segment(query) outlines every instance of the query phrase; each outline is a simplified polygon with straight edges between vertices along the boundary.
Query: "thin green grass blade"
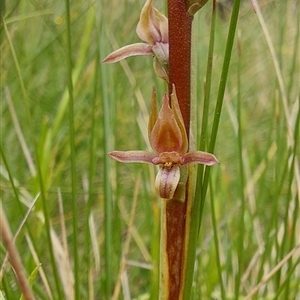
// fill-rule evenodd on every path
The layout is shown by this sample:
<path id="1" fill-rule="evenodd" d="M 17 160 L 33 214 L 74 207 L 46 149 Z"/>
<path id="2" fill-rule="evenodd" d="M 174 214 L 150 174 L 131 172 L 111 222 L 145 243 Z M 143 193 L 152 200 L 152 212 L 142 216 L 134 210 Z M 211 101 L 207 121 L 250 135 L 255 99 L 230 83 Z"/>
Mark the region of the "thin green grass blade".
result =
<path id="1" fill-rule="evenodd" d="M 111 134 L 110 122 L 110 113 L 109 104 L 111 100 L 109 96 L 108 89 L 108 82 L 106 68 L 108 66 L 101 64 L 101 80 L 102 92 L 103 126 L 104 133 L 103 148 L 103 157 L 104 171 L 103 175 L 104 187 L 103 186 L 105 203 L 104 202 L 105 210 L 104 208 L 105 218 L 104 224 L 105 228 L 105 298 L 110 299 L 112 290 L 113 280 L 112 274 L 113 270 L 113 265 L 112 256 L 113 250 L 112 246 L 113 236 L 113 204 L 112 193 L 110 183 L 110 165 L 109 158 L 106 154 L 110 151 L 109 146 L 109 142 Z M 100 41 L 99 46 L 100 53 L 107 53 L 106 43 Z M 105 26 L 102 26 L 101 33 L 101 41 L 106 37 Z"/>
<path id="2" fill-rule="evenodd" d="M 89 145 L 89 156 L 88 179 L 88 190 L 87 207 L 86 220 L 85 243 L 85 255 L 87 262 L 87 266 L 86 266 L 89 271 L 93 269 L 92 261 L 91 246 L 90 221 L 91 214 L 94 201 L 94 179 L 96 174 L 96 170 L 97 162 L 95 150 L 96 140 L 96 108 L 98 88 L 99 72 L 99 63 L 100 65 L 99 54 L 96 57 L 94 85 L 94 90 L 92 98 L 92 108 L 91 125 L 91 129 Z M 90 292 L 88 288 L 88 297 L 90 300 Z"/>
<path id="3" fill-rule="evenodd" d="M 219 252 L 220 247 L 219 242 L 219 238 L 217 224 L 216 213 L 214 199 L 214 192 L 212 184 L 210 179 L 210 192 L 211 198 L 210 196 L 211 212 L 211 217 L 213 229 L 213 234 L 215 247 L 216 255 L 216 263 L 218 271 L 219 283 L 221 291 L 222 299 L 226 299 L 226 294 L 223 282 L 222 275 L 222 267 L 220 257 L 220 250 Z"/>
<path id="4" fill-rule="evenodd" d="M 208 184 L 210 168 L 206 168 L 203 181 L 202 182 L 203 168 L 201 165 L 197 176 L 197 180 L 194 206 L 192 210 L 190 233 L 188 250 L 187 255 L 187 269 L 184 295 L 185 299 L 190 299 L 191 295 L 191 288 L 193 280 L 194 266 L 195 256 L 198 238 L 198 235 L 202 217 L 204 205 L 204 201 Z M 218 95 L 212 132 L 210 138 L 209 152 L 213 153 L 217 134 L 220 116 L 222 108 L 224 94 L 230 62 L 231 55 L 236 28 L 240 4 L 239 0 L 234 3 L 229 30 L 223 65 Z M 216 16 L 215 7 L 213 7 L 212 20 L 210 36 L 210 42 L 208 58 L 205 90 L 206 90 L 204 101 L 204 110 L 202 118 L 202 122 L 200 142 L 200 149 L 205 149 L 206 145 L 207 129 L 209 104 L 212 72 L 212 64 L 211 64 L 214 48 L 214 40 L 215 20 Z"/>
<path id="5" fill-rule="evenodd" d="M 289 267 L 286 275 L 284 280 L 279 286 L 273 299 L 281 299 L 280 296 L 285 290 L 285 297 L 284 295 L 282 299 L 298 299 L 296 298 L 299 294 L 299 282 L 292 281 L 292 276 L 293 274 L 294 276 L 296 267 L 300 264 L 300 257 L 293 263 L 295 264 L 291 264 L 291 261 L 289 261 Z M 291 284 L 292 284 L 297 287 L 295 289 L 294 287 L 292 293 L 289 289 L 285 288 Z"/>
<path id="6" fill-rule="evenodd" d="M 296 24 L 298 24 L 299 26 L 296 26 L 296 32 L 294 40 L 293 57 L 289 73 L 290 75 L 290 79 L 287 85 L 288 100 L 289 99 L 291 98 L 292 89 L 297 81 L 297 79 L 294 78 L 298 78 L 299 81 L 300 80 L 299 75 L 297 77 L 297 67 L 299 67 L 300 63 L 299 52 L 300 54 L 300 10 L 299 9 L 294 12 L 297 14 L 295 18 L 296 20 Z"/>
<path id="7" fill-rule="evenodd" d="M 1 291 L 2 290 L 3 290 L 5 295 L 5 298 L 2 299 L 6 300 L 9 299 L 14 299 L 15 293 L 12 289 L 10 285 L 11 284 L 8 280 L 6 276 L 4 276 L 1 283 L 2 283 Z"/>
<path id="8" fill-rule="evenodd" d="M 33 286 L 35 281 L 38 274 L 38 271 L 41 266 L 41 264 L 37 266 L 36 266 L 32 272 L 31 273 L 28 279 L 29 283 L 31 287 Z M 25 300 L 23 295 L 20 298 L 20 300 Z"/>
<path id="9" fill-rule="evenodd" d="M 14 195 L 16 199 L 17 204 L 21 215 L 23 218 L 25 215 L 25 211 L 24 213 L 23 207 L 20 200 L 18 190 L 15 184 L 14 179 L 11 172 L 10 167 L 6 158 L 6 155 L 2 145 L 2 143 L 0 143 L 0 150 L 2 159 L 6 170 L 9 178 L 9 181 L 11 185 Z"/>
<path id="10" fill-rule="evenodd" d="M 92 29 L 93 19 L 92 15 L 94 11 L 91 9 L 88 14 L 87 18 L 88 20 L 84 31 L 84 35 L 80 37 L 81 44 L 77 53 L 75 65 L 72 69 L 72 76 L 73 86 L 77 86 L 81 73 L 84 68 L 88 54 Z M 53 123 L 52 128 L 52 133 L 53 137 L 58 134 L 63 121 L 65 117 L 68 106 L 69 97 L 68 96 L 68 92 L 67 87 L 63 93 Z"/>
<path id="11" fill-rule="evenodd" d="M 242 116 L 242 110 L 241 87 L 241 54 L 242 52 L 240 39 L 238 37 L 238 54 L 239 54 L 237 70 L 237 81 L 238 85 L 237 102 L 237 111 L 238 131 L 237 135 L 238 143 L 238 151 L 239 173 L 240 182 L 239 189 L 239 194 L 241 206 L 239 213 L 239 219 L 240 217 L 239 226 L 239 233 L 237 249 L 238 263 L 238 271 L 235 277 L 235 299 L 238 300 L 239 298 L 241 281 L 243 273 L 244 247 L 245 226 L 244 222 L 245 210 L 245 200 L 244 191 L 245 181 L 243 157 L 243 139 Z"/>
<path id="12" fill-rule="evenodd" d="M 293 197 L 293 186 L 294 186 L 293 182 L 296 181 L 295 176 L 295 172 L 297 172 L 298 158 L 297 154 L 298 154 L 300 130 L 300 97 L 297 103 L 299 103 L 298 108 L 297 118 L 295 123 L 294 136 L 294 140 L 295 142 L 291 153 L 292 159 L 288 181 L 289 181 L 289 188 L 286 199 L 288 203 L 284 223 L 285 232 L 282 243 L 283 245 L 287 245 L 287 250 L 290 251 L 294 246 L 297 239 L 296 234 L 297 230 L 296 229 L 297 217 L 299 209 L 299 203 L 297 200 L 297 196 Z M 288 300 L 290 293 L 290 281 L 286 279 L 285 290 L 285 296 Z M 289 216 L 289 208 L 293 200 L 294 204 L 294 211 L 292 219 Z M 293 269 L 293 264 L 290 259 L 287 272 L 290 272 L 291 269 Z M 281 247 L 281 255 L 284 256 L 283 250 L 287 252 L 285 247 Z M 290 232 L 293 232 L 292 236 L 288 239 Z M 292 229 L 290 228 L 292 222 Z"/>
<path id="13" fill-rule="evenodd" d="M 206 151 L 208 138 L 208 126 L 209 114 L 210 100 L 212 80 L 212 76 L 213 60 L 215 39 L 216 21 L 216 1 L 213 1 L 212 15 L 212 19 L 210 35 L 210 42 L 207 62 L 207 66 L 205 87 L 204 100 L 202 118 L 201 130 L 199 147 L 201 151 Z M 202 187 L 199 192 L 196 189 L 195 202 L 195 214 L 194 218 L 198 221 L 197 229 L 198 233 L 201 225 L 201 221 L 204 208 L 205 198 L 205 192 L 202 196 Z M 203 184 L 204 165 L 199 165 L 198 168 L 197 183 L 196 187 L 201 187 Z"/>
<path id="14" fill-rule="evenodd" d="M 226 46 L 221 76 L 218 91 L 217 101 L 215 109 L 213 124 L 212 130 L 210 136 L 210 141 L 208 149 L 208 153 L 209 152 L 213 153 L 215 147 L 218 130 L 223 103 L 224 96 L 227 79 L 231 58 L 232 49 L 233 47 L 238 18 L 240 6 L 240 0 L 235 0 L 232 11 Z M 208 186 L 210 171 L 209 167 L 205 169 L 203 181 L 201 195 L 204 200 L 206 193 Z M 197 188 L 201 188 L 198 186 L 197 184 Z"/>
<path id="15" fill-rule="evenodd" d="M 71 187 L 72 209 L 72 216 L 73 238 L 73 249 L 74 271 L 74 295 L 76 300 L 80 300 L 80 278 L 78 246 L 78 210 L 76 190 L 77 190 L 76 175 L 76 158 L 75 145 L 74 114 L 74 103 L 73 90 L 72 67 L 72 59 L 71 32 L 70 9 L 70 4 L 69 0 L 65 0 L 66 33 L 67 49 L 66 53 L 67 55 L 67 72 L 68 86 L 69 100 L 68 102 L 69 106 L 68 110 L 69 118 L 69 134 L 70 138 L 71 172 Z"/>
<path id="16" fill-rule="evenodd" d="M 184 299 L 191 299 L 191 290 L 193 279 L 194 271 L 195 255 L 198 242 L 198 236 L 200 225 L 200 215 L 203 209 L 203 205 L 202 203 L 204 198 L 201 197 L 201 191 L 196 187 L 196 191 L 192 210 L 191 211 L 191 222 L 189 236 L 188 238 L 189 240 L 186 261 L 186 275 L 184 295 Z M 204 102 L 203 107 L 202 121 L 200 141 L 200 150 L 205 150 L 206 144 L 207 131 L 209 110 L 209 105 L 211 85 L 212 73 L 212 65 L 214 46 L 215 35 L 216 13 L 215 7 L 216 3 L 213 0 L 212 14 L 212 18 L 210 36 L 210 42 L 208 54 L 207 65 L 205 88 Z M 196 186 L 202 185 L 203 170 L 204 170 L 202 165 L 198 166 L 197 181 Z M 196 85 L 196 78 L 192 77 L 192 90 Z M 192 101 L 196 101 L 196 99 L 192 99 Z"/>

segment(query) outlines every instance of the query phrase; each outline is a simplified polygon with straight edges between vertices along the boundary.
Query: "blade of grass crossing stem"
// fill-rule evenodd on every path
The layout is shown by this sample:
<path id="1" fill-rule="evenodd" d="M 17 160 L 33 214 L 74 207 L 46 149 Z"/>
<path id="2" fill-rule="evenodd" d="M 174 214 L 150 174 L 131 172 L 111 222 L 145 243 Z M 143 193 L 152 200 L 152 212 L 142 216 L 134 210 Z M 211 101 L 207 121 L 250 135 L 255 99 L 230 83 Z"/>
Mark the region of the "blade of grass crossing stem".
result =
<path id="1" fill-rule="evenodd" d="M 105 227 L 105 291 L 106 299 L 110 299 L 111 295 L 112 287 L 112 235 L 113 229 L 112 224 L 112 211 L 113 207 L 112 196 L 109 174 L 109 157 L 106 155 L 109 151 L 109 143 L 111 131 L 110 129 L 109 106 L 110 99 L 109 99 L 107 87 L 108 87 L 106 65 L 101 64 L 101 75 L 102 97 L 103 123 L 104 136 L 103 143 L 103 149 L 104 179 L 104 194 L 105 204 L 104 202 L 105 210 L 105 219 L 104 223 Z M 107 53 L 106 43 L 100 41 L 99 46 L 100 53 Z M 101 35 L 103 41 L 106 35 L 104 26 L 102 26 Z"/>
<path id="2" fill-rule="evenodd" d="M 230 64 L 231 56 L 234 40 L 237 24 L 240 6 L 240 0 L 235 0 L 233 6 L 232 12 L 228 34 L 223 64 L 221 76 L 218 91 L 217 101 L 214 116 L 213 125 L 210 137 L 210 141 L 208 151 L 209 152 L 213 153 L 214 151 L 219 124 L 223 102 L 228 73 Z M 202 187 L 201 195 L 204 200 L 206 193 L 209 179 L 210 171 L 209 167 L 205 169 Z M 200 221 L 201 224 L 201 218 Z"/>
<path id="3" fill-rule="evenodd" d="M 42 202 L 44 217 L 45 226 L 49 251 L 52 269 L 56 288 L 59 299 L 63 299 L 62 287 L 57 268 L 54 255 L 52 242 L 51 237 L 51 228 L 46 196 L 45 195 L 45 190 L 42 175 L 40 163 L 40 159 L 38 153 L 38 149 L 34 133 L 36 132 L 34 129 L 32 122 L 32 118 L 30 110 L 30 104 L 25 87 L 25 86 L 17 56 L 11 39 L 5 22 L 3 22 L 4 29 L 9 45 L 19 80 L 21 88 L 21 93 L 24 101 L 23 101 L 25 108 L 26 119 L 29 129 L 30 134 L 30 138 L 33 144 L 35 158 L 36 160 L 36 168 L 38 180 L 40 191 L 40 197 Z"/>
<path id="4" fill-rule="evenodd" d="M 197 245 L 198 239 L 198 235 L 200 223 L 199 222 L 200 218 L 201 196 L 199 191 L 196 187 L 196 190 L 193 207 L 191 211 L 191 222 L 190 227 L 188 247 L 186 261 L 186 271 L 184 295 L 184 299 L 191 299 L 191 289 L 193 281 L 194 268 L 195 256 Z M 215 31 L 215 26 L 216 12 L 215 8 L 216 2 L 215 0 L 213 2 L 212 18 L 210 36 L 210 41 L 208 55 L 206 76 L 204 101 L 203 108 L 202 122 L 201 129 L 200 146 L 200 150 L 205 150 L 206 145 L 205 138 L 206 140 L 208 119 L 209 103 L 211 86 L 212 70 L 212 63 L 214 47 Z M 203 165 L 198 166 L 197 182 L 196 186 L 202 186 L 203 169 Z M 192 73 L 191 81 L 192 92 L 197 82 L 197 78 L 195 73 Z M 196 97 L 192 97 L 192 102 L 197 101 Z M 193 44 L 192 52 L 196 51 L 196 48 Z M 194 37 L 191 42 L 196 41 Z M 195 57 L 195 52 L 191 54 Z"/>
<path id="5" fill-rule="evenodd" d="M 74 275 L 74 295 L 76 300 L 80 300 L 79 266 L 78 245 L 78 210 L 76 192 L 76 164 L 75 141 L 74 118 L 74 101 L 73 92 L 72 69 L 72 57 L 71 34 L 70 7 L 69 0 L 65 0 L 66 18 L 66 23 L 67 55 L 67 75 L 68 81 L 69 103 L 69 126 L 70 144 L 71 166 L 71 188 L 72 190 L 71 194 L 72 200 L 72 215 L 73 237 Z"/>
<path id="6" fill-rule="evenodd" d="M 204 91 L 205 89 L 204 98 L 203 110 L 202 119 L 200 141 L 199 146 L 201 150 L 205 151 L 207 148 L 207 141 L 208 137 L 207 135 L 208 123 L 209 109 L 211 88 L 212 74 L 213 59 L 215 38 L 216 14 L 216 1 L 213 1 L 212 16 L 212 21 L 210 35 L 210 40 L 208 56 L 207 62 L 206 81 Z M 197 217 L 198 222 L 197 230 L 199 231 L 204 207 L 205 199 L 205 194 L 202 195 L 202 187 L 200 193 L 196 193 L 196 197 L 195 201 L 199 202 L 199 207 L 196 208 L 197 214 L 199 214 Z M 199 165 L 199 175 L 197 179 L 197 186 L 201 187 L 203 183 L 202 182 L 203 179 L 204 165 Z M 199 194 L 199 198 L 197 197 Z"/>

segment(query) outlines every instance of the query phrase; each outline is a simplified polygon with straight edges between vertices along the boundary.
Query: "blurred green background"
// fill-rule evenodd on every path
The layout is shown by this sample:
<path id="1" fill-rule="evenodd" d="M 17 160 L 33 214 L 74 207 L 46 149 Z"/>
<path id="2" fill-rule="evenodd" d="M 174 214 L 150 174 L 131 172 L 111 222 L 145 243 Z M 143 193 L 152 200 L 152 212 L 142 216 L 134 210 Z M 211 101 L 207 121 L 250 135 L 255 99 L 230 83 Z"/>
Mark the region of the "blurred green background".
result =
<path id="1" fill-rule="evenodd" d="M 70 1 L 70 35 L 68 35 L 65 1 L 1 1 L 1 146 L 0 185 L 2 213 L 6 214 L 13 233 L 17 230 L 33 201 L 37 199 L 34 207 L 16 239 L 16 244 L 28 275 L 41 263 L 32 285 L 37 299 L 74 299 L 74 293 L 82 299 L 113 299 L 156 299 L 158 291 L 159 221 L 160 201 L 154 191 L 155 168 L 147 165 L 125 165 L 108 160 L 106 153 L 112 150 L 149 150 L 147 138 L 147 121 L 152 87 L 156 87 L 159 100 L 167 89 L 165 83 L 155 77 L 150 57 L 134 57 L 113 65 L 104 65 L 100 62 L 113 50 L 125 45 L 139 41 L 135 30 L 144 1 L 132 0 Z M 259 1 L 268 33 L 264 31 L 249 1 L 242 2 L 215 152 L 221 165 L 212 168 L 210 186 L 200 236 L 193 290 L 195 299 L 220 299 L 221 285 L 226 290 L 226 299 L 244 299 L 282 259 L 300 243 L 299 95 L 300 91 L 300 9 L 298 0 Z M 196 127 L 200 127 L 212 7 L 211 1 L 196 16 L 194 22 L 194 56 L 193 71 L 197 84 L 195 91 L 197 96 Z M 253 299 L 300 299 L 299 249 L 284 265 L 268 279 Z M 218 7 L 213 65 L 213 78 L 209 122 L 211 126 L 222 67 L 231 10 L 229 2 L 223 1 Z M 0 286 L 4 299 L 19 299 L 20 295 L 13 272 L 7 265 Z M 215 216 L 218 223 L 217 252 L 211 221 L 211 199 L 215 205 Z M 217 253 L 222 271 L 222 284 L 217 276 Z M 166 4 L 156 1 L 153 5 L 166 13 Z M 1 244 L 0 260 L 2 266 L 5 250 Z M 69 100 L 70 89 L 73 96 L 71 106 Z M 71 75 L 73 84 L 67 82 Z"/>

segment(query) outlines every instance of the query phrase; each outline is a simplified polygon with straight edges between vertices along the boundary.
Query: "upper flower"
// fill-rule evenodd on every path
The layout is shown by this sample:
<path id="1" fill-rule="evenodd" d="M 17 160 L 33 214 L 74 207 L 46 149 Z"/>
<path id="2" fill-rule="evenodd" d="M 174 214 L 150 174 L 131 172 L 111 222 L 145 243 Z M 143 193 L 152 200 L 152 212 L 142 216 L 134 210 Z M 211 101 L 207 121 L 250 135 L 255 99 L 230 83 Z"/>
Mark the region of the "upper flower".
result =
<path id="1" fill-rule="evenodd" d="M 188 140 L 178 102 L 174 84 L 170 99 L 165 93 L 162 102 L 162 106 L 159 113 L 157 111 L 156 96 L 155 91 L 153 91 L 150 115 L 148 129 L 149 140 L 154 152 L 140 151 L 115 151 L 108 153 L 113 159 L 122 162 L 135 162 L 148 163 L 156 165 L 161 165 L 160 171 L 157 175 L 155 184 L 157 191 L 161 198 L 168 199 L 172 199 L 180 178 L 180 165 L 184 165 L 192 163 L 198 163 L 210 166 L 219 162 L 214 155 L 206 152 L 198 151 L 194 151 L 188 152 Z"/>
<path id="2" fill-rule="evenodd" d="M 140 55 L 154 55 L 154 68 L 158 76 L 168 81 L 169 46 L 168 33 L 168 19 L 156 9 L 152 5 L 153 0 L 147 0 L 141 12 L 139 22 L 136 30 L 137 34 L 145 43 L 136 43 L 125 46 L 113 52 L 106 57 L 102 62 L 109 63 L 113 63 L 131 56 Z"/>

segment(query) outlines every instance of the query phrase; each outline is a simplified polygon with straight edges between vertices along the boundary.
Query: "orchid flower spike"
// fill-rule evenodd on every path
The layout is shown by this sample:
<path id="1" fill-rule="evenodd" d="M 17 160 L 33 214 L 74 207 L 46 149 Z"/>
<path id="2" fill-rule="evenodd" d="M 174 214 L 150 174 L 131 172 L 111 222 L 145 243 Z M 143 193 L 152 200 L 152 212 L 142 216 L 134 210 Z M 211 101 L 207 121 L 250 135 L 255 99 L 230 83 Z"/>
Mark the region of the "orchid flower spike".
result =
<path id="1" fill-rule="evenodd" d="M 172 199 L 180 179 L 180 166 L 193 163 L 203 164 L 210 166 L 219 163 L 214 155 L 206 152 L 198 151 L 194 151 L 188 152 L 188 139 L 178 102 L 174 85 L 173 84 L 170 100 L 167 94 L 163 95 L 162 106 L 158 114 L 157 109 L 156 93 L 153 90 L 150 115 L 148 129 L 148 133 L 150 144 L 155 152 L 139 151 L 113 151 L 107 154 L 117 161 L 127 163 L 131 162 L 146 163 L 160 165 L 160 169 L 156 177 L 155 184 L 156 189 L 159 196 L 164 199 Z"/>
<path id="2" fill-rule="evenodd" d="M 147 43 L 137 43 L 128 45 L 116 50 L 107 56 L 103 61 L 105 63 L 114 63 L 131 56 L 142 55 L 144 56 L 153 55 L 154 59 L 154 68 L 158 76 L 168 81 L 169 48 L 168 29 L 168 19 L 156 9 L 152 5 L 153 0 L 147 0 L 141 12 L 139 22 L 136 31 L 140 39 Z"/>

